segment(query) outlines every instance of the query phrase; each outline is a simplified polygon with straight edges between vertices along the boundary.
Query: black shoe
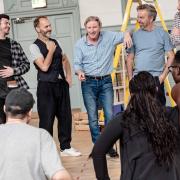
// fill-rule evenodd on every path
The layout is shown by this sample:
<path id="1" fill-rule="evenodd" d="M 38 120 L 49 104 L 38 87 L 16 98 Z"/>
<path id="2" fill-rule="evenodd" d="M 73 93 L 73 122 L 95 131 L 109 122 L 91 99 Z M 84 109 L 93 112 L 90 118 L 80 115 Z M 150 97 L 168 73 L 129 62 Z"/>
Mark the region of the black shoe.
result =
<path id="1" fill-rule="evenodd" d="M 111 148 L 108 152 L 107 154 L 111 157 L 114 158 L 119 157 L 119 155 L 115 149 Z"/>

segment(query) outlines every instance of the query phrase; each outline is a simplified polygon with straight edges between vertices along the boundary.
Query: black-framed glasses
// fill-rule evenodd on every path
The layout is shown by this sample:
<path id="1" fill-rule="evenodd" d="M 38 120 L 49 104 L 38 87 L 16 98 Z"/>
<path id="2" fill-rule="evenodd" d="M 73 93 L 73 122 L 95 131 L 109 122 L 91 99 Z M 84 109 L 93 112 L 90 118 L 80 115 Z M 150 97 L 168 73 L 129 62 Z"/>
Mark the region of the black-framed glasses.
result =
<path id="1" fill-rule="evenodd" d="M 169 72 L 172 72 L 174 70 L 172 69 L 177 69 L 177 67 L 180 71 L 180 66 L 174 65 L 168 67 Z"/>

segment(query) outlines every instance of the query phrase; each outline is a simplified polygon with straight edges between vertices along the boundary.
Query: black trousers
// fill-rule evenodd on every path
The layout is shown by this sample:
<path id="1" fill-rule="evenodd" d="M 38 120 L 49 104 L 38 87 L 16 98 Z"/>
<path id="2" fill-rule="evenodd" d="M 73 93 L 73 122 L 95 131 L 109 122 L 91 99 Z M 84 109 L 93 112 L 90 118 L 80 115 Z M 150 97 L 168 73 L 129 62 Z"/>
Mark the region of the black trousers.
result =
<path id="1" fill-rule="evenodd" d="M 4 108 L 5 100 L 4 98 L 0 98 L 0 124 L 4 124 L 6 121 L 6 116 L 4 112 Z"/>
<path id="2" fill-rule="evenodd" d="M 14 88 L 9 88 L 8 87 L 7 92 L 3 92 L 3 96 L 1 93 L 2 96 L 0 98 L 0 124 L 2 124 L 6 123 L 6 115 L 4 111 L 5 99 L 7 95 L 11 90 L 16 89 L 18 88 L 16 87 Z"/>
<path id="3" fill-rule="evenodd" d="M 160 84 L 160 86 L 158 88 L 157 98 L 158 98 L 160 102 L 164 107 L 166 104 L 166 98 L 165 94 L 164 83 Z"/>
<path id="4" fill-rule="evenodd" d="M 60 80 L 60 81 L 55 83 L 49 82 L 44 82 L 40 81 L 38 82 L 37 93 L 37 107 L 40 120 L 39 125 L 39 127 L 45 129 L 53 136 L 53 126 L 55 117 L 57 117 L 58 123 L 58 137 L 60 144 L 61 151 L 62 150 L 70 148 L 72 125 L 72 118 L 70 100 L 69 91 L 69 87 L 68 83 L 64 80 Z"/>
<path id="5" fill-rule="evenodd" d="M 164 82 L 160 84 L 159 77 L 157 76 L 155 76 L 155 80 L 157 88 L 158 88 L 157 92 L 157 96 L 156 94 L 158 101 L 159 99 L 159 101 L 164 107 L 166 104 L 166 99 L 164 86 Z"/>

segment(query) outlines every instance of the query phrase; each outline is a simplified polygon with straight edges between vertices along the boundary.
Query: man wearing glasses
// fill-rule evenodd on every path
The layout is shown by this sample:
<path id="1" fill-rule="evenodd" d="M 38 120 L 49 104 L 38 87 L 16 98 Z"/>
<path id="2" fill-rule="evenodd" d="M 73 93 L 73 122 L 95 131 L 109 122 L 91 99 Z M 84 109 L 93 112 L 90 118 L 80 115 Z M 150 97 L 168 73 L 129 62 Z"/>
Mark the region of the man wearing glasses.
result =
<path id="1" fill-rule="evenodd" d="M 168 71 L 172 72 L 172 75 L 174 80 L 176 84 L 179 82 L 180 82 L 180 50 L 176 52 L 173 64 L 167 68 L 170 70 Z"/>

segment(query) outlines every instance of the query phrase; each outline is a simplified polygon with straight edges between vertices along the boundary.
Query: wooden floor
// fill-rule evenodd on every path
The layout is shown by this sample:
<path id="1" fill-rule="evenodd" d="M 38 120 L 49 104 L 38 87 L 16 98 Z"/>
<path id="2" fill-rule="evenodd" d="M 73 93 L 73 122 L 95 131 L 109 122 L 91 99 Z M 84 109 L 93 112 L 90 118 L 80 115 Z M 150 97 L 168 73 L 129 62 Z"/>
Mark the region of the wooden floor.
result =
<path id="1" fill-rule="evenodd" d="M 63 157 L 61 158 L 64 166 L 71 174 L 73 176 L 74 180 L 95 180 L 95 174 L 94 172 L 92 160 L 87 158 L 89 155 L 93 146 L 93 145 L 90 138 L 90 132 L 88 131 L 74 131 L 74 127 L 73 129 L 72 136 L 72 141 L 71 145 L 82 153 L 82 156 L 78 157 Z M 120 162 L 119 158 L 111 158 L 107 157 L 108 163 L 108 167 L 109 173 L 111 180 L 119 180 L 120 178 Z M 57 146 L 59 150 L 59 147 L 57 135 L 57 125 L 55 121 L 54 128 L 54 139 L 57 145 Z M 33 127 L 38 125 L 38 119 L 32 119 L 31 125 L 32 123 Z"/>

